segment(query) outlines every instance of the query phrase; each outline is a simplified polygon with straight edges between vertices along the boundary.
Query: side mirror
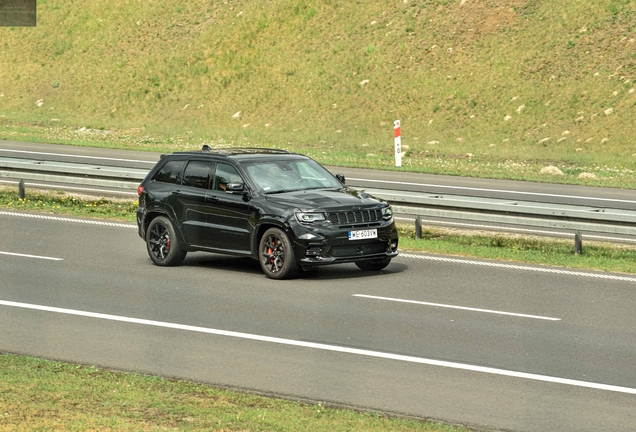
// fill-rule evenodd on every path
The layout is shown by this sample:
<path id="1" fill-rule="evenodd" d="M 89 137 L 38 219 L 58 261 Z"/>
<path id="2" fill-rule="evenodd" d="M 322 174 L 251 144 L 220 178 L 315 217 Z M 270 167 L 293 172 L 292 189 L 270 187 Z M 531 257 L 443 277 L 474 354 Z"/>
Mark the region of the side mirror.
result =
<path id="1" fill-rule="evenodd" d="M 225 192 L 228 193 L 243 193 L 244 191 L 244 184 L 242 183 L 228 183 L 226 186 Z"/>
<path id="2" fill-rule="evenodd" d="M 345 184 L 345 176 L 341 174 L 336 174 L 335 176 L 344 186 Z"/>

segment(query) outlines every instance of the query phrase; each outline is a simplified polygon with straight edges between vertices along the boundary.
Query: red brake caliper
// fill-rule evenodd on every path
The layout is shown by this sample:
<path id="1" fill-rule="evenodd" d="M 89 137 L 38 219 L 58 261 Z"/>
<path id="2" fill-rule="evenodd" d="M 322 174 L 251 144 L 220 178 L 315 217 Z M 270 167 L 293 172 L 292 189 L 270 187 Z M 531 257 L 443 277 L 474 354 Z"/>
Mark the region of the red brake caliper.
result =
<path id="1" fill-rule="evenodd" d="M 272 247 L 268 247 L 268 254 L 272 255 L 273 251 Z M 269 261 L 271 263 L 275 262 L 274 261 L 274 259 L 272 256 Z M 272 240 L 272 246 L 276 245 L 275 244 L 274 240 L 273 242 Z"/>

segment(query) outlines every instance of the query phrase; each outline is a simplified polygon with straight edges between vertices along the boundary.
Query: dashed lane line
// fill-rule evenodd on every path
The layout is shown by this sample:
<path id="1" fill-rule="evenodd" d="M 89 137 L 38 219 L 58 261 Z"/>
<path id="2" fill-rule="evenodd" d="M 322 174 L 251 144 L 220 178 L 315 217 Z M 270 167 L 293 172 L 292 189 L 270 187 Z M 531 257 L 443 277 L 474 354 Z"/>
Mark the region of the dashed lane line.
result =
<path id="1" fill-rule="evenodd" d="M 0 251 L 0 255 L 4 255 L 22 257 L 40 259 L 58 261 L 62 261 L 63 259 L 64 258 L 60 258 L 41 256 L 24 254 Z"/>
<path id="2" fill-rule="evenodd" d="M 261 335 L 158 321 L 106 314 L 54 307 L 0 300 L 0 306 L 4 306 L 70 315 L 165 328 L 194 332 L 282 345 L 347 354 L 426 365 L 473 372 L 490 374 L 550 383 L 607 391 L 631 394 L 636 395 L 636 388 L 632 388 L 543 375 L 454 362 L 371 350 L 365 349 L 311 342 Z"/>
<path id="3" fill-rule="evenodd" d="M 436 307 L 454 309 L 476 312 L 511 316 L 524 318 L 528 318 L 552 321 L 561 321 L 561 319 L 557 318 L 542 316 L 517 313 L 469 307 L 445 304 L 427 302 L 404 299 L 393 298 L 369 295 L 361 294 L 352 294 L 353 297 L 363 298 L 386 301 L 413 304 Z"/>

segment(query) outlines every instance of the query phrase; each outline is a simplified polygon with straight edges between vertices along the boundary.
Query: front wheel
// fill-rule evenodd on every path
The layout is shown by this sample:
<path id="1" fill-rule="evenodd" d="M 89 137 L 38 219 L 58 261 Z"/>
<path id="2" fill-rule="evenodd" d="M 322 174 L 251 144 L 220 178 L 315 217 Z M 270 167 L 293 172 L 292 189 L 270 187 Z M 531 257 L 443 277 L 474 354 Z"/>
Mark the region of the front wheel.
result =
<path id="1" fill-rule="evenodd" d="M 383 269 L 387 267 L 390 263 L 392 259 L 385 259 L 387 260 L 375 261 L 361 261 L 355 262 L 359 269 L 366 271 L 378 271 Z"/>
<path id="2" fill-rule="evenodd" d="M 274 279 L 282 279 L 291 278 L 297 275 L 298 271 L 298 266 L 295 261 L 295 255 L 290 241 L 287 235 L 280 228 L 270 228 L 263 235 L 259 243 L 259 260 L 262 269 L 267 277 Z"/>
<path id="3" fill-rule="evenodd" d="M 146 236 L 147 251 L 151 259 L 156 265 L 163 266 L 172 266 L 179 265 L 184 259 L 187 252 L 181 249 L 179 243 L 174 227 L 169 219 L 161 216 L 153 219 L 148 228 Z"/>

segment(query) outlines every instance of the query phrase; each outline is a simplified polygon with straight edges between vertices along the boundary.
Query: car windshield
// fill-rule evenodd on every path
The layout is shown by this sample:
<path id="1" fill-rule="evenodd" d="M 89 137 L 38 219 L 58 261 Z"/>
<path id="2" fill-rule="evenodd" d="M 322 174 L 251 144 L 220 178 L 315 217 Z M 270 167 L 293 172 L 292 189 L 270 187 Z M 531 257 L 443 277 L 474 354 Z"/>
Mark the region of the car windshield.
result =
<path id="1" fill-rule="evenodd" d="M 329 188 L 341 188 L 342 186 L 339 181 L 318 163 L 310 159 L 299 159 L 297 160 L 275 161 L 270 160 L 266 161 L 256 161 L 245 164 L 247 170 L 254 181 L 265 193 L 279 193 L 299 190 Z"/>

